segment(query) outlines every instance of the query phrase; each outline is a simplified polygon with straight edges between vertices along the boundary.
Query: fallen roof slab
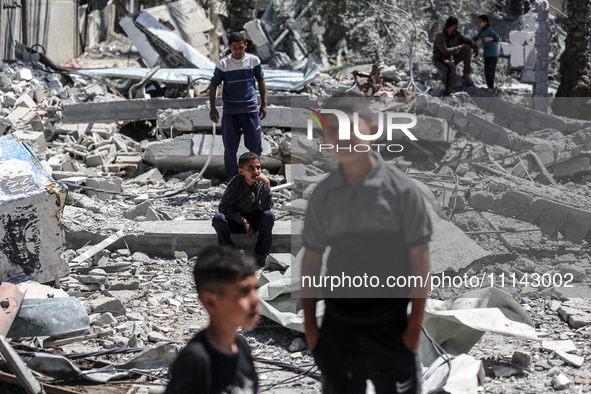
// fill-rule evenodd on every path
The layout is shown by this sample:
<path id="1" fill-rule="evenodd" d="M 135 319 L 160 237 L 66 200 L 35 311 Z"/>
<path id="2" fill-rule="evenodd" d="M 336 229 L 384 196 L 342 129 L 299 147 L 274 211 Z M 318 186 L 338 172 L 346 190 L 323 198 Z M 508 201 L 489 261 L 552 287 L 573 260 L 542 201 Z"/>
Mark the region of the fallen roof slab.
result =
<path id="1" fill-rule="evenodd" d="M 63 105 L 61 123 L 65 124 L 74 123 L 129 121 L 156 119 L 158 111 L 168 109 L 173 110 L 190 109 L 209 104 L 209 98 L 202 97 L 200 98 L 178 98 L 172 99 L 162 98 L 142 99 L 122 100 L 102 102 L 88 102 Z M 268 95 L 267 99 L 269 106 L 275 105 L 286 107 L 296 107 L 301 108 L 312 105 L 307 95 L 293 96 Z M 216 106 L 222 106 L 222 97 L 216 98 Z M 207 115 L 206 120 L 210 121 Z"/>
<path id="2" fill-rule="evenodd" d="M 266 69 L 264 72 L 265 80 L 267 89 L 271 89 L 285 91 L 297 91 L 302 90 L 305 86 L 314 81 L 315 77 L 319 74 L 319 71 L 312 69 L 308 71 L 286 70 L 272 70 Z M 171 69 L 164 68 L 157 71 L 151 79 L 155 81 L 182 84 L 186 84 L 188 79 L 208 81 L 213 77 L 214 68 L 179 68 Z M 102 68 L 100 69 L 78 69 L 77 71 L 81 74 L 98 77 L 104 77 L 125 78 L 139 80 L 143 79 L 150 70 L 143 68 Z"/>

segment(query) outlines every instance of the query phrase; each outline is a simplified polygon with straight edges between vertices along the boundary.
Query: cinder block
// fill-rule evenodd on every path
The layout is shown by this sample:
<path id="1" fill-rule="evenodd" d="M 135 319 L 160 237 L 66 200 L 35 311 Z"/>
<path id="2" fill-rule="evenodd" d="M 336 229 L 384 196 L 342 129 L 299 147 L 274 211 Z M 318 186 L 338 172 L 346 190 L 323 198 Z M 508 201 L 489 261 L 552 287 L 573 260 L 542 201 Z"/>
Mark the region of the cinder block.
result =
<path id="1" fill-rule="evenodd" d="M 512 69 L 520 69 L 524 67 L 525 63 L 525 55 L 524 46 L 519 45 L 515 45 L 510 48 L 510 54 L 509 67 Z"/>
<path id="2" fill-rule="evenodd" d="M 521 31 L 511 31 L 509 37 L 509 39 L 510 43 L 518 45 L 525 45 L 527 41 L 532 40 L 534 37 L 534 32 L 519 30 Z"/>
<path id="3" fill-rule="evenodd" d="M 437 118 L 446 120 L 448 123 L 452 121 L 455 112 L 454 108 L 446 104 L 441 104 L 437 112 L 436 116 Z"/>
<path id="4" fill-rule="evenodd" d="M 492 209 L 495 203 L 495 199 L 493 194 L 489 192 L 483 191 L 471 192 L 470 200 L 468 204 L 472 207 L 479 210 L 488 210 Z"/>
<path id="5" fill-rule="evenodd" d="M 530 69 L 523 69 L 521 72 L 521 76 L 520 81 L 523 83 L 535 83 L 536 73 L 534 70 Z"/>

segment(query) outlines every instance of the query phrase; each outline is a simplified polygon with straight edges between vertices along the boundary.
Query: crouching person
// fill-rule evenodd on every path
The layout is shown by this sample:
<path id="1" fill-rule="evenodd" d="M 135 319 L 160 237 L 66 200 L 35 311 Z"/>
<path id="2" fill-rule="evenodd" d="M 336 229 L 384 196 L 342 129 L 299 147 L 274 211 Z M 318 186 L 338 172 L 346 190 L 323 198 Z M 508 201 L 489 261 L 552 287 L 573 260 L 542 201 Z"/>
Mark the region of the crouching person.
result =
<path id="1" fill-rule="evenodd" d="M 258 231 L 257 241 L 254 250 L 258 265 L 263 263 L 272 245 L 272 230 L 275 218 L 270 210 L 273 205 L 269 179 L 261 171 L 260 157 L 254 153 L 248 152 L 241 155 L 239 159 L 239 174 L 231 179 L 223 195 L 219 205 L 219 213 L 214 216 L 212 224 L 218 234 L 218 245 L 235 246 L 231 238 L 231 234 L 246 233 L 249 238 L 255 237 Z"/>
<path id="2" fill-rule="evenodd" d="M 252 394 L 259 392 L 259 384 L 250 349 L 245 339 L 236 333 L 239 327 L 250 330 L 254 328 L 259 318 L 260 302 L 257 291 L 258 281 L 254 274 L 256 267 L 252 258 L 228 247 L 207 247 L 199 256 L 194 268 L 194 276 L 199 297 L 210 318 L 209 326 L 194 337 L 180 353 L 171 370 L 171 379 L 166 390 L 166 394 L 215 394 L 240 392 Z"/>

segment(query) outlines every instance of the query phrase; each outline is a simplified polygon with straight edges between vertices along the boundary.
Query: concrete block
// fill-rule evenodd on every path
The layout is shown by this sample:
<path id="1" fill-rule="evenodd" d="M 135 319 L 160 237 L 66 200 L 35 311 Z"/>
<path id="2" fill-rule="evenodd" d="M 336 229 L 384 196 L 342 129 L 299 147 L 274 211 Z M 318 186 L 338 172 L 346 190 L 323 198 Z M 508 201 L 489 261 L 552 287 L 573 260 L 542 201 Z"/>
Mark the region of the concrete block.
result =
<path id="1" fill-rule="evenodd" d="M 148 211 L 148 210 L 152 205 L 150 201 L 149 200 L 140 204 L 128 211 L 124 213 L 124 216 L 128 219 L 132 220 L 140 216 L 141 216 L 145 217 Z"/>
<path id="2" fill-rule="evenodd" d="M 437 118 L 418 115 L 417 118 L 417 125 L 409 130 L 420 140 L 427 141 L 451 143 L 455 139 L 455 130 L 449 128 L 446 120 Z"/>
<path id="3" fill-rule="evenodd" d="M 500 42 L 499 49 L 499 56 L 502 57 L 509 57 L 511 54 L 511 48 L 513 44 L 512 44 L 508 42 Z"/>
<path id="4" fill-rule="evenodd" d="M 35 151 L 38 155 L 46 149 L 46 145 L 45 136 L 43 132 L 39 132 L 26 130 L 16 130 L 13 134 L 17 136 L 20 140 L 25 142 L 31 146 Z"/>
<path id="5" fill-rule="evenodd" d="M 573 177 L 587 173 L 591 172 L 591 159 L 587 156 L 580 156 L 561 163 L 557 164 L 553 166 L 554 176 L 558 178 L 565 177 Z"/>
<path id="6" fill-rule="evenodd" d="M 517 45 L 510 47 L 510 52 L 509 67 L 512 69 L 522 69 L 525 64 L 525 53 L 524 46 Z"/>
<path id="7" fill-rule="evenodd" d="M 521 72 L 521 76 L 520 81 L 523 83 L 534 83 L 536 79 L 536 73 L 534 70 L 530 69 L 523 69 Z"/>
<path id="8" fill-rule="evenodd" d="M 526 44 L 526 42 L 531 41 L 535 38 L 535 34 L 534 32 L 519 30 L 515 30 L 510 32 L 509 36 L 509 40 L 511 44 L 522 45 L 522 46 Z"/>
<path id="9" fill-rule="evenodd" d="M 16 101 L 14 107 L 23 107 L 33 109 L 37 107 L 37 105 L 33 99 L 28 93 L 23 93 Z"/>
<path id="10" fill-rule="evenodd" d="M 133 183 L 146 184 L 154 184 L 158 182 L 158 181 L 162 179 L 162 175 L 160 171 L 156 168 L 153 168 L 136 177 L 132 180 Z"/>
<path id="11" fill-rule="evenodd" d="M 427 114 L 434 116 L 436 115 L 439 109 L 440 103 L 436 100 L 431 100 L 427 102 L 426 110 L 427 109 Z"/>
<path id="12" fill-rule="evenodd" d="M 535 67 L 536 63 L 536 48 L 533 40 L 530 40 L 526 42 L 524 49 L 524 67 L 528 69 L 532 69 Z"/>
<path id="13" fill-rule="evenodd" d="M 90 155 L 86 155 L 85 162 L 88 167 L 101 167 L 105 165 L 105 160 L 103 155 L 101 154 L 94 154 Z"/>
<path id="14" fill-rule="evenodd" d="M 496 200 L 494 206 L 490 209 L 494 212 L 505 216 L 514 217 L 518 217 L 526 208 L 530 204 L 533 199 L 530 195 L 523 193 L 515 191 L 508 191 L 503 194 L 501 198 Z"/>
<path id="15" fill-rule="evenodd" d="M 112 178 L 87 178 L 86 186 L 104 190 L 119 192 L 123 191 L 122 190 L 122 182 L 121 178 L 114 177 Z M 114 198 L 115 194 L 94 191 L 92 190 L 86 190 L 86 194 L 90 197 L 95 196 L 101 200 L 109 200 Z"/>
<path id="16" fill-rule="evenodd" d="M 449 124 L 452 120 L 454 116 L 455 112 L 454 108 L 446 104 L 441 104 L 437 112 L 436 116 L 437 118 L 446 120 Z"/>
<path id="17" fill-rule="evenodd" d="M 16 72 L 15 78 L 18 80 L 31 81 L 29 80 L 33 79 L 33 75 L 31 69 L 23 67 L 24 68 L 18 68 Z"/>
<path id="18" fill-rule="evenodd" d="M 468 118 L 466 114 L 462 111 L 458 110 L 456 110 L 453 117 L 453 124 L 459 128 L 462 129 L 466 128 L 468 124 Z"/>
<path id="19" fill-rule="evenodd" d="M 286 181 L 287 183 L 294 182 L 294 180 L 306 175 L 306 166 L 303 164 L 298 164 L 286 164 L 285 167 L 285 173 Z"/>
<path id="20" fill-rule="evenodd" d="M 470 198 L 468 205 L 476 209 L 481 210 L 488 210 L 492 209 L 495 204 L 495 198 L 493 194 L 489 192 L 483 191 L 477 191 L 471 193 Z"/>
<path id="21" fill-rule="evenodd" d="M 110 297 L 104 297 L 88 301 L 84 306 L 87 312 L 98 313 L 108 312 L 115 313 L 118 315 L 125 315 L 126 309 L 123 305 L 120 300 Z"/>

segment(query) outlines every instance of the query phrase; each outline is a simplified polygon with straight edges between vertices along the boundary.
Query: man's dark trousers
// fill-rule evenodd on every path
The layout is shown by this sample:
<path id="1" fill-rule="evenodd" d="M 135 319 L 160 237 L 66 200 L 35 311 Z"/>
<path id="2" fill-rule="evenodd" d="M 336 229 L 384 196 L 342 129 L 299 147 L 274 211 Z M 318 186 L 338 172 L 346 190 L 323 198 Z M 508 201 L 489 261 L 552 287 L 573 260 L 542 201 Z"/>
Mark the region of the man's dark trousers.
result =
<path id="1" fill-rule="evenodd" d="M 402 333 L 407 321 L 386 321 L 376 324 L 355 324 L 343 319 L 331 312 L 330 307 L 327 306 L 317 343 L 312 352 L 316 362 L 323 375 L 323 394 L 364 394 L 366 390 L 366 380 L 370 379 L 374 385 L 376 394 L 390 394 L 395 393 L 416 394 L 421 393 L 421 370 L 417 351 L 408 349 L 402 339 Z"/>
<path id="2" fill-rule="evenodd" d="M 258 255 L 266 255 L 270 250 L 272 243 L 272 230 L 275 219 L 273 213 L 269 210 L 243 215 L 258 233 L 258 237 L 254 252 Z M 235 246 L 231 238 L 231 234 L 244 234 L 246 231 L 243 224 L 239 223 L 222 213 L 217 213 L 213 219 L 213 225 L 218 235 L 218 243 L 220 246 L 225 245 L 234 247 Z"/>
<path id="3" fill-rule="evenodd" d="M 260 118 L 258 112 L 249 112 L 251 113 L 231 114 L 224 113 L 222 117 L 222 134 L 225 151 L 224 152 L 224 163 L 227 176 L 231 179 L 234 176 L 238 174 L 238 166 L 236 157 L 240 142 L 241 135 L 244 134 L 244 143 L 246 148 L 251 152 L 255 153 L 260 156 L 262 152 L 261 133 L 261 129 Z"/>
<path id="4" fill-rule="evenodd" d="M 464 62 L 464 74 L 468 74 L 472 72 L 471 63 L 471 47 L 466 46 L 453 56 L 453 60 L 444 60 L 442 59 L 434 61 L 435 66 L 439 69 L 446 73 L 446 85 L 445 94 L 446 96 L 450 95 L 453 91 L 456 82 L 457 74 L 456 67 L 459 63 Z"/>

